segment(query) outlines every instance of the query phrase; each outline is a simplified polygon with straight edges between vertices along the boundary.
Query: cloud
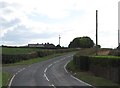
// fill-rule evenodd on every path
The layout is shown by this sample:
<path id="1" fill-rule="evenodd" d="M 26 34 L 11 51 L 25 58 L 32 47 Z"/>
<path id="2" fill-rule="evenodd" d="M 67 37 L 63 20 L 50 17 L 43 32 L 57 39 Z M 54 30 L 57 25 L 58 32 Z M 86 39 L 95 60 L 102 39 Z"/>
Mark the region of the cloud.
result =
<path id="1" fill-rule="evenodd" d="M 112 44 L 108 46 L 116 46 L 117 40 L 116 33 L 118 28 L 117 27 L 117 13 L 118 9 L 117 4 L 118 4 L 118 0 L 29 0 L 31 1 L 23 0 L 1 0 L 0 4 L 2 4 L 0 12 L 0 24 L 2 24 L 2 28 L 0 36 L 4 41 L 5 44 L 16 44 L 22 42 L 21 44 L 24 43 L 33 42 L 31 43 L 38 42 L 48 42 L 50 41 L 56 44 L 58 43 L 58 35 L 61 34 L 61 40 L 63 45 L 67 46 L 72 39 L 76 37 L 83 36 L 90 36 L 95 42 L 95 10 L 98 9 L 98 13 L 99 29 L 99 36 L 100 44 L 102 44 L 105 48 L 108 44 L 103 42 L 108 41 Z M 114 39 L 114 42 L 111 42 L 110 39 Z M 106 41 L 102 41 L 103 39 Z"/>
<path id="2" fill-rule="evenodd" d="M 15 43 L 15 44 L 19 43 L 17 44 L 27 43 L 31 40 L 38 39 L 44 39 L 48 38 L 46 39 L 54 37 L 56 35 L 52 35 L 56 33 L 47 33 L 49 32 L 43 33 L 34 33 L 31 31 L 29 31 L 31 30 L 27 28 L 23 25 L 20 25 L 16 27 L 12 30 L 8 30 L 8 32 L 4 35 L 5 36 L 1 38 L 3 39 L 1 40 L 6 41 L 10 43 Z"/>
<path id="3" fill-rule="evenodd" d="M 3 18 L 0 18 L 1 21 L 0 22 L 2 25 L 2 27 L 1 27 L 3 30 L 14 26 L 14 25 L 18 25 L 20 22 L 20 20 L 16 18 L 16 19 L 9 21 L 9 22 Z"/>
<path id="4" fill-rule="evenodd" d="M 0 7 L 1 9 L 7 7 L 8 5 L 8 3 L 2 1 L 1 3 L 0 1 Z"/>

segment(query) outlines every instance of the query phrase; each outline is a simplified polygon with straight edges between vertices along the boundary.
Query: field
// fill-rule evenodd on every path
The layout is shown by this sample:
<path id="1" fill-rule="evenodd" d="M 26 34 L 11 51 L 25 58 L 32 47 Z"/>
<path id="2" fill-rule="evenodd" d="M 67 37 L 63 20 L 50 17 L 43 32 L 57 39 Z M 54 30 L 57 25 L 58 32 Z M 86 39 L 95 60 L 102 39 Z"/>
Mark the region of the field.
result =
<path id="1" fill-rule="evenodd" d="M 35 48 L 11 48 L 3 47 L 2 50 L 2 54 L 25 54 L 30 53 L 35 51 L 39 51 L 43 49 Z"/>
<path id="2" fill-rule="evenodd" d="M 69 52 L 76 51 L 76 49 L 48 49 L 34 48 L 29 48 L 25 47 L 27 48 L 12 47 L 3 47 L 2 50 L 2 63 L 5 64 L 15 63 L 18 62 L 31 59 L 33 58 L 37 58 L 46 56 L 60 53 L 64 53 Z"/>

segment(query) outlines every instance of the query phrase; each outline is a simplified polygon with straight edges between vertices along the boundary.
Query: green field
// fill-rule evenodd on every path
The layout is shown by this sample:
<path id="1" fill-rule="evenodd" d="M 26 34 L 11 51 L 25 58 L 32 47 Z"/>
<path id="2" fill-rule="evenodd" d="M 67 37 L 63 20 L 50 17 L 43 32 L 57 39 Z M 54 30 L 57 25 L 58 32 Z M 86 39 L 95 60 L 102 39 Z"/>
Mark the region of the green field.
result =
<path id="1" fill-rule="evenodd" d="M 110 59 L 120 59 L 120 57 L 118 56 L 114 56 L 107 55 L 103 56 L 91 56 L 93 57 L 97 57 L 99 59 L 105 59 L 103 58 Z"/>
<path id="2" fill-rule="evenodd" d="M 0 72 L 0 88 L 2 87 L 2 72 Z"/>
<path id="3" fill-rule="evenodd" d="M 43 50 L 39 48 L 12 48 L 2 47 L 2 54 L 25 54 L 30 53 L 36 51 Z"/>

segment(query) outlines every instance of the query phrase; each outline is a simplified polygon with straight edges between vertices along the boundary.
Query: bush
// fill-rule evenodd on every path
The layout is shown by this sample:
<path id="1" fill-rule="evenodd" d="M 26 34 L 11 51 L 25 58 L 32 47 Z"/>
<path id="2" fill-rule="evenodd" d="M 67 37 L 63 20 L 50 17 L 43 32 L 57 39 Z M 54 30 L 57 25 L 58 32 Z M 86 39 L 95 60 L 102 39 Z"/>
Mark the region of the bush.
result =
<path id="1" fill-rule="evenodd" d="M 12 55 L 6 54 L 2 54 L 2 63 L 5 64 L 13 63 L 18 62 L 24 60 L 28 60 L 29 59 L 38 57 L 38 56 L 37 52 L 32 52 L 34 53 L 26 54 L 20 54 Z"/>
<path id="2" fill-rule="evenodd" d="M 120 57 L 110 56 L 89 56 L 89 57 L 91 64 L 98 65 L 100 65 L 102 67 L 118 67 L 116 68 L 120 67 Z"/>
<path id="3" fill-rule="evenodd" d="M 111 50 L 109 53 L 109 55 L 116 56 L 120 56 L 120 50 Z"/>

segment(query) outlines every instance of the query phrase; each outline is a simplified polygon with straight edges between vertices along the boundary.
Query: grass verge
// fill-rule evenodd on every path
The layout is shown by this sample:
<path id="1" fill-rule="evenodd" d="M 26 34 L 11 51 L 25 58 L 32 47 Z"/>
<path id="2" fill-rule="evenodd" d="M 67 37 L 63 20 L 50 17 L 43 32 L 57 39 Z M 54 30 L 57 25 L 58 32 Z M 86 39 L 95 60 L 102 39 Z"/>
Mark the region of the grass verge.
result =
<path id="1" fill-rule="evenodd" d="M 0 73 L 2 77 L 1 78 L 2 80 L 0 82 L 0 87 L 5 86 L 8 84 L 9 80 L 12 76 L 12 75 L 7 72 L 2 72 Z"/>
<path id="2" fill-rule="evenodd" d="M 71 72 L 74 76 L 83 81 L 89 84 L 91 84 L 91 85 L 96 87 L 97 88 L 110 88 L 108 87 L 113 88 L 120 88 L 120 85 L 109 80 L 99 77 L 93 75 L 92 73 L 88 72 L 84 72 L 77 69 L 76 68 L 74 64 L 73 65 L 73 61 L 70 61 L 66 67 L 67 70 Z"/>
<path id="3" fill-rule="evenodd" d="M 0 88 L 2 87 L 2 72 L 0 72 Z"/>

